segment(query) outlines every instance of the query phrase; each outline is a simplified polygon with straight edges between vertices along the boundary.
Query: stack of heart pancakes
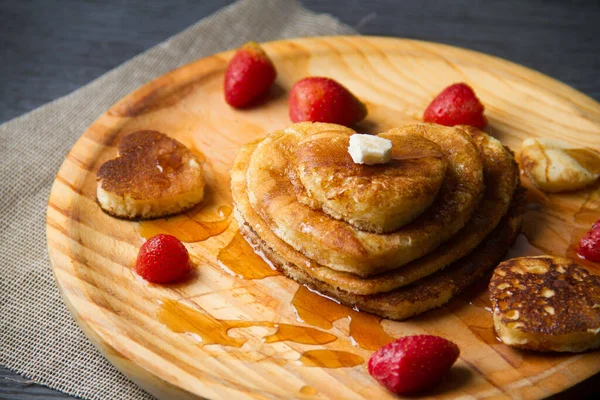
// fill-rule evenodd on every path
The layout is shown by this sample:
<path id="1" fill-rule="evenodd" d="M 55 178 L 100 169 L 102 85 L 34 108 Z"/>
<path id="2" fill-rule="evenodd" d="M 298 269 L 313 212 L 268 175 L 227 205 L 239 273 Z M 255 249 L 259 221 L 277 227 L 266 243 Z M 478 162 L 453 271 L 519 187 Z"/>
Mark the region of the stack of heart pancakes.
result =
<path id="1" fill-rule="evenodd" d="M 448 127 L 432 124 L 416 124 L 390 130 L 377 135 L 392 141 L 392 160 L 386 164 L 371 165 L 355 164 L 348 152 L 349 139 L 356 131 L 339 125 L 320 123 L 298 123 L 242 147 L 232 169 L 232 189 L 235 205 L 235 214 L 244 237 L 262 254 L 289 277 L 345 304 L 391 319 L 403 319 L 442 305 L 495 267 L 515 239 L 521 222 L 522 210 L 518 168 L 511 153 L 497 140 L 472 127 Z"/>

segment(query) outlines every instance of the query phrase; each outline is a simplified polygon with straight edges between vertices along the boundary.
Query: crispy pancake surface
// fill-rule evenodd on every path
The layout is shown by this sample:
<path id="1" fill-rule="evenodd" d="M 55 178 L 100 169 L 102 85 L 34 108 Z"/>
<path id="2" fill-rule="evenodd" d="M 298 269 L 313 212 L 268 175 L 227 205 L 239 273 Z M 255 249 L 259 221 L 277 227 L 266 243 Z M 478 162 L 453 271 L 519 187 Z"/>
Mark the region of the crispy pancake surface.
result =
<path id="1" fill-rule="evenodd" d="M 97 199 L 103 210 L 117 217 L 133 219 L 140 218 L 153 218 L 183 212 L 203 200 L 205 183 L 201 160 L 181 143 L 157 131 L 137 131 L 126 136 L 119 142 L 118 157 L 104 163 L 99 169 L 97 175 Z"/>
<path id="2" fill-rule="evenodd" d="M 518 185 L 518 169 L 513 157 L 497 140 L 473 128 L 463 128 L 473 136 L 475 142 L 484 156 L 484 175 L 486 186 L 484 197 L 471 218 L 462 230 L 436 250 L 397 269 L 367 278 L 363 278 L 355 274 L 337 271 L 319 264 L 287 244 L 271 231 L 266 223 L 254 210 L 249 202 L 245 179 L 245 175 L 248 163 L 256 143 L 247 145 L 241 150 L 232 172 L 232 189 L 236 204 L 236 215 L 240 224 L 248 223 L 274 251 L 315 278 L 343 291 L 360 295 L 372 294 L 390 291 L 409 284 L 442 268 L 468 253 L 479 244 L 487 234 L 492 231 L 507 210 L 515 189 Z"/>
<path id="3" fill-rule="evenodd" d="M 370 166 L 353 164 L 348 153 L 340 152 L 339 140 L 344 143 L 354 131 L 337 125 L 316 123 L 298 123 L 284 130 L 272 132 L 252 150 L 244 177 L 233 178 L 232 186 L 244 178 L 249 201 L 254 210 L 278 237 L 309 258 L 333 270 L 347 272 L 363 277 L 368 277 L 397 268 L 428 253 L 455 234 L 471 217 L 484 193 L 483 162 L 481 154 L 471 135 L 461 129 L 428 124 L 413 125 L 389 131 L 381 135 L 387 137 L 417 135 L 438 145 L 447 164 L 444 179 L 439 190 L 433 185 L 419 186 L 425 198 L 435 197 L 433 203 L 417 218 L 391 233 L 381 234 L 361 230 L 344 220 L 339 220 L 298 200 L 315 195 L 303 193 L 304 186 L 296 183 L 307 178 L 304 171 L 299 179 L 296 165 L 298 156 L 304 161 L 301 145 L 315 136 L 330 139 L 320 143 L 321 147 L 330 142 L 329 150 L 338 157 L 331 157 L 332 167 L 327 169 L 332 173 L 326 179 L 349 180 L 357 176 L 367 175 L 369 182 L 361 191 L 369 194 L 337 200 L 344 204 L 360 203 L 361 208 L 379 208 L 391 218 L 394 214 L 394 204 L 403 203 L 402 190 L 414 190 L 422 181 L 409 181 L 401 179 L 403 170 L 416 162 L 422 164 L 417 170 L 440 165 L 438 154 L 433 154 L 411 159 L 397 160 L 386 165 Z M 385 184 L 389 185 L 387 206 L 380 207 L 381 203 L 374 194 Z"/>
<path id="4" fill-rule="evenodd" d="M 336 219 L 344 221 L 360 230 L 381 233 L 393 232 L 414 219 L 428 208 L 433 202 L 442 185 L 445 178 L 447 163 L 440 146 L 421 135 L 407 132 L 378 135 L 392 141 L 392 161 L 386 165 L 359 165 L 354 163 L 348 152 L 349 136 L 347 132 L 327 131 L 312 135 L 300 140 L 293 155 L 293 161 L 296 166 L 292 181 L 299 201 Z"/>
<path id="5" fill-rule="evenodd" d="M 354 131 L 336 124 L 294 124 L 290 130 L 276 132 L 261 141 L 248 144 L 241 149 L 231 171 L 235 215 L 243 235 L 250 243 L 288 276 L 346 304 L 387 318 L 404 319 L 441 305 L 492 269 L 506 252 L 517 235 L 522 216 L 522 196 L 519 188 L 519 171 L 512 153 L 497 140 L 474 128 L 463 126 L 444 130 L 430 124 L 419 124 L 391 130 L 379 135 L 388 138 L 394 138 L 393 146 L 403 150 L 397 161 L 408 161 L 377 170 L 365 171 L 346 159 L 348 138 Z M 378 250 L 400 243 L 401 251 L 411 251 L 411 247 L 404 242 L 389 241 L 415 228 L 429 226 L 422 221 L 445 221 L 445 211 L 464 203 L 465 193 L 471 193 L 472 207 L 456 231 L 451 226 L 447 237 L 409 261 L 390 264 L 383 270 L 371 267 L 367 259 L 354 255 L 356 265 L 365 264 L 371 273 L 366 276 L 350 269 L 339 270 L 321 262 L 314 254 L 322 252 L 321 244 L 312 247 L 312 252 L 288 240 L 276 223 L 282 217 L 271 213 L 293 209 L 292 218 L 282 220 L 286 225 L 299 216 L 315 216 L 305 219 L 296 229 L 304 233 L 314 234 L 314 230 L 337 237 L 335 243 L 352 258 L 352 253 L 344 247 L 348 238 L 382 238 L 378 245 Z M 431 190 L 419 200 L 426 203 L 431 195 L 436 199 L 393 232 L 380 234 L 355 226 L 350 217 L 362 206 L 367 210 L 381 207 L 380 214 L 398 212 L 389 206 L 395 202 L 410 202 L 410 195 L 402 194 L 403 169 L 416 173 L 410 168 L 420 161 L 431 168 L 426 174 L 444 169 L 443 163 L 431 162 L 440 159 L 445 160 L 445 173 L 442 183 L 434 173 L 431 180 L 418 178 L 420 182 L 427 182 Z M 476 191 L 464 190 L 463 183 L 476 184 L 478 174 L 471 169 L 460 170 L 472 160 L 481 161 L 481 180 L 477 185 L 483 191 L 474 198 Z M 456 143 L 473 145 L 475 153 L 464 152 Z M 264 176 L 252 183 L 253 164 Z M 263 145 L 271 157 L 255 157 Z M 451 186 L 459 199 L 454 203 L 448 191 Z M 352 234 L 345 237 L 334 231 L 338 227 Z M 375 201 L 378 191 L 390 199 Z M 350 204 L 366 198 L 366 205 Z M 381 183 L 401 186 L 390 189 Z M 444 149 L 440 158 L 436 148 Z M 419 232 L 426 237 L 429 231 Z M 351 205 L 344 210 L 344 203 Z M 329 233 L 322 229 L 329 226 Z"/>
<path id="6" fill-rule="evenodd" d="M 494 324 L 498 335 L 504 343 L 512 346 L 534 350 L 543 351 L 577 352 L 600 347 L 600 277 L 591 274 L 585 269 L 569 259 L 549 256 L 515 258 L 501 263 L 495 270 L 489 286 L 494 315 Z"/>
<path id="7" fill-rule="evenodd" d="M 359 295 L 340 290 L 311 276 L 307 271 L 290 262 L 275 252 L 246 223 L 239 228 L 245 238 L 254 246 L 262 251 L 265 256 L 279 269 L 293 279 L 337 300 L 346 305 L 386 318 L 397 320 L 406 319 L 445 304 L 470 285 L 489 273 L 502 258 L 516 238 L 520 228 L 523 212 L 523 200 L 521 195 L 515 195 L 507 214 L 490 234 L 469 254 L 453 263 L 443 270 L 417 281 L 410 285 L 388 292 L 370 295 Z"/>

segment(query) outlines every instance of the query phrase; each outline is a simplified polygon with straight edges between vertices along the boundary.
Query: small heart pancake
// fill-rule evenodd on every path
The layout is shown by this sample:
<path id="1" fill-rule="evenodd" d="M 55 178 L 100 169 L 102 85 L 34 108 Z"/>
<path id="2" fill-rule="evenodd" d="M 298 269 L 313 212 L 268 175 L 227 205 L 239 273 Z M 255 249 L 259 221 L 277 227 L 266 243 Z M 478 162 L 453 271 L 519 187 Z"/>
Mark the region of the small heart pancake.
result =
<path id="1" fill-rule="evenodd" d="M 499 337 L 506 345 L 540 351 L 579 352 L 600 347 L 600 276 L 591 275 L 588 271 L 569 259 L 547 256 L 514 258 L 501 263 L 495 270 L 489 286 L 495 328 Z"/>
<path id="2" fill-rule="evenodd" d="M 205 184 L 201 160 L 181 143 L 159 132 L 147 130 L 132 133 L 124 137 L 119 144 L 118 157 L 104 163 L 99 169 L 97 175 L 97 199 L 102 209 L 113 216 L 130 219 L 143 219 L 160 217 L 186 211 L 203 200 Z"/>

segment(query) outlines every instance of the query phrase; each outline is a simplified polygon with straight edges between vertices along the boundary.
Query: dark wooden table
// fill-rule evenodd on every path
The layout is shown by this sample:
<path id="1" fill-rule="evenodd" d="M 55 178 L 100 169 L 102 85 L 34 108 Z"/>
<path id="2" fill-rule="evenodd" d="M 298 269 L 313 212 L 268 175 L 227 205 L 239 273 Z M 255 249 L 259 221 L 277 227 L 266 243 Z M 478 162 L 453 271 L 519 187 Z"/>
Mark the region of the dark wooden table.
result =
<path id="1" fill-rule="evenodd" d="M 0 0 L 0 123 L 20 115 L 76 89 L 137 54 L 178 32 L 230 2 L 225 0 L 103 0 Z M 505 0 L 501 1 L 393 0 L 366 1 L 362 0 L 303 0 L 304 4 L 312 10 L 331 14 L 365 34 L 414 38 L 446 43 L 492 54 L 535 69 L 562 81 L 600 101 L 600 0 Z M 13 372 L 0 367 L 0 399 L 69 399 L 73 398 L 31 383 Z M 600 374 L 556 397 L 561 398 L 600 398 Z"/>

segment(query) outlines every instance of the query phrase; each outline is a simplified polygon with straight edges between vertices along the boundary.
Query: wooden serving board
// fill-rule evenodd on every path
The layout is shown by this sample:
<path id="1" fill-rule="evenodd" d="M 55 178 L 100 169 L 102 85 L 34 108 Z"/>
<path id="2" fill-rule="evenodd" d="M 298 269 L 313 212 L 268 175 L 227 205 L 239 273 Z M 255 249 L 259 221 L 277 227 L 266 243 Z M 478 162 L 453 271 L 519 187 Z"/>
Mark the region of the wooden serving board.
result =
<path id="1" fill-rule="evenodd" d="M 525 352 L 509 348 L 496 340 L 484 281 L 445 306 L 405 322 L 382 321 L 366 313 L 358 313 L 311 292 L 268 268 L 241 239 L 232 216 L 229 171 L 239 147 L 289 123 L 287 95 L 294 82 L 306 76 L 332 76 L 368 104 L 369 116 L 358 130 L 372 133 L 419 120 L 430 100 L 447 85 L 461 80 L 473 86 L 485 106 L 490 123 L 486 130 L 517 152 L 525 137 L 556 137 L 581 146 L 598 147 L 600 140 L 600 104 L 580 93 L 541 74 L 503 60 L 467 50 L 418 41 L 370 37 L 331 37 L 274 42 L 263 45 L 275 63 L 279 77 L 266 102 L 258 107 L 240 112 L 227 106 L 223 98 L 223 74 L 232 51 L 196 61 L 156 79 L 118 102 L 89 127 L 68 155 L 57 176 L 50 196 L 47 218 L 47 238 L 54 273 L 65 300 L 79 324 L 110 361 L 148 391 L 165 398 L 255 399 L 307 398 L 394 398 L 367 374 L 366 361 L 375 348 L 398 336 L 420 333 L 438 334 L 458 343 L 462 356 L 441 385 L 426 395 L 438 398 L 469 396 L 477 398 L 541 398 L 563 390 L 600 371 L 599 352 L 574 355 Z M 95 201 L 95 172 L 104 161 L 115 157 L 120 137 L 141 129 L 154 129 L 172 136 L 203 156 L 209 192 L 204 206 L 179 217 L 142 224 L 113 218 L 102 212 Z M 510 255 L 549 253 L 577 257 L 572 246 L 599 216 L 600 186 L 574 193 L 549 196 L 532 189 L 522 232 Z M 165 286 L 147 284 L 131 270 L 144 236 L 163 230 L 173 232 L 185 239 L 197 269 L 186 282 Z M 593 272 L 600 273 L 600 264 L 586 263 Z"/>

